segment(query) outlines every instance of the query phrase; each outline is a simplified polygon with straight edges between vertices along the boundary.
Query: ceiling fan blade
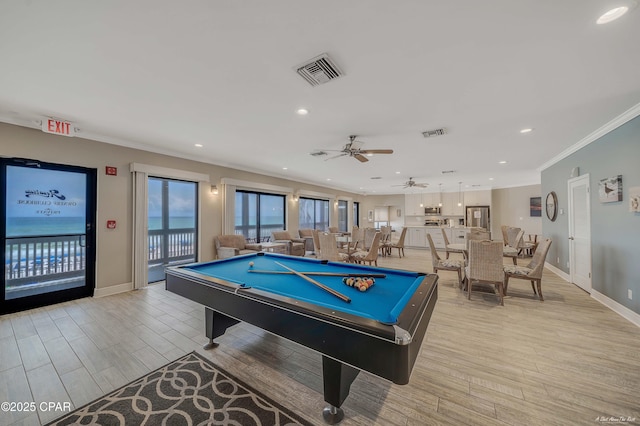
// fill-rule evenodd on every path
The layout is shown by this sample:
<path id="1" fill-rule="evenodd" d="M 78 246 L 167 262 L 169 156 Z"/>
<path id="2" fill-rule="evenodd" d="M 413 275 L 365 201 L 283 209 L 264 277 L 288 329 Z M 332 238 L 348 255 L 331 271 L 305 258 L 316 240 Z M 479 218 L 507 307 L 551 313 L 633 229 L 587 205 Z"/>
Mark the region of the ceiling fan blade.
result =
<path id="1" fill-rule="evenodd" d="M 370 161 L 366 157 L 360 154 L 354 154 L 353 156 L 358 160 L 361 162 L 365 162 Z"/>
<path id="2" fill-rule="evenodd" d="M 368 149 L 366 150 L 360 150 L 360 153 L 363 154 L 393 154 L 394 151 L 391 149 Z"/>
<path id="3" fill-rule="evenodd" d="M 326 161 L 340 157 L 347 155 L 346 153 L 340 153 L 342 154 L 334 155 L 336 156 L 326 158 L 324 161 Z"/>

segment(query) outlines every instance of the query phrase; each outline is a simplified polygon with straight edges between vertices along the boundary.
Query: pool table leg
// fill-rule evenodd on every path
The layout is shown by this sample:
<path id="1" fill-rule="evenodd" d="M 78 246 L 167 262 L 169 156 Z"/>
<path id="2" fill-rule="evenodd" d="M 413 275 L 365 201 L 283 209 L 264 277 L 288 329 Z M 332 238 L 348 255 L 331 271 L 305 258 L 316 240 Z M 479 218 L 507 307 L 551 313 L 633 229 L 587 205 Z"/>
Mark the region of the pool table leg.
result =
<path id="1" fill-rule="evenodd" d="M 331 404 L 323 410 L 323 417 L 326 423 L 331 424 L 337 424 L 344 418 L 344 412 L 340 407 L 349 394 L 350 387 L 360 371 L 359 370 L 328 357 L 322 355 L 323 369 L 324 395 L 325 402 Z"/>
<path id="2" fill-rule="evenodd" d="M 238 323 L 240 321 L 217 312 L 205 306 L 205 331 L 206 335 L 209 339 L 209 343 L 202 347 L 206 350 L 214 348 L 219 345 L 212 340 L 224 334 L 227 328 Z"/>

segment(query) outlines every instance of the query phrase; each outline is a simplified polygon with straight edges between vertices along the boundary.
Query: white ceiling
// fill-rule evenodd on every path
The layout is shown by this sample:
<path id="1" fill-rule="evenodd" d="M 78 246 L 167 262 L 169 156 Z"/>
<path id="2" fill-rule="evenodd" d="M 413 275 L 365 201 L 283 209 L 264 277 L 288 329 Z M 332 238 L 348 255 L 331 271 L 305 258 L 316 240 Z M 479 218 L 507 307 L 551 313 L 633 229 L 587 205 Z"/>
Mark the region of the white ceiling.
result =
<path id="1" fill-rule="evenodd" d="M 358 193 L 403 193 L 399 185 L 410 178 L 431 184 L 427 191 L 458 191 L 458 182 L 478 188 L 503 187 L 540 183 L 540 166 L 640 102 L 640 8 L 636 8 L 616 22 L 600 26 L 594 20 L 617 1 L 601 0 L 412 0 L 332 0 L 316 1 L 290 0 L 148 0 L 144 1 L 26 0 L 0 2 L 0 121 L 36 127 L 42 116 L 74 121 L 82 137 L 164 153 Z M 326 51 L 346 76 L 313 88 L 295 73 L 294 67 Z M 373 156 L 366 164 L 346 156 L 328 161 L 308 154 L 315 150 L 340 150 L 355 133 L 365 149 L 392 148 L 395 154 Z M 447 127 L 448 135 L 425 139 L 424 130 Z M 309 110 L 307 117 L 295 114 L 301 106 Z M 518 133 L 524 127 L 535 128 L 530 134 Z M 456 170 L 454 174 L 442 175 L 442 170 Z"/>

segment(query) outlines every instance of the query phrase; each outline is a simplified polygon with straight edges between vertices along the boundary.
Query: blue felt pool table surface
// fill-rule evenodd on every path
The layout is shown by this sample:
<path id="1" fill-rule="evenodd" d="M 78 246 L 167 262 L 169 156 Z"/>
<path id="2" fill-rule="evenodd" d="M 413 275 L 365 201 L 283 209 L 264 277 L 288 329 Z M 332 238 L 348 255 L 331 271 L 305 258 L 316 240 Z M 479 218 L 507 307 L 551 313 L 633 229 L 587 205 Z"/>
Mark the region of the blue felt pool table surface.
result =
<path id="1" fill-rule="evenodd" d="M 260 253 L 241 256 L 215 261 L 189 265 L 181 269 L 232 283 L 242 288 L 251 288 L 320 306 L 330 309 L 390 324 L 394 323 L 426 275 L 422 273 L 336 262 L 328 262 L 315 259 L 289 256 L 267 253 Z M 277 262 L 299 272 L 325 272 L 345 274 L 358 274 L 365 277 L 371 274 L 385 274 L 386 278 L 375 278 L 375 284 L 364 292 L 343 283 L 342 276 L 322 276 L 310 275 L 309 277 L 350 298 L 351 302 L 346 302 L 296 275 L 267 274 L 249 271 L 287 271 Z"/>

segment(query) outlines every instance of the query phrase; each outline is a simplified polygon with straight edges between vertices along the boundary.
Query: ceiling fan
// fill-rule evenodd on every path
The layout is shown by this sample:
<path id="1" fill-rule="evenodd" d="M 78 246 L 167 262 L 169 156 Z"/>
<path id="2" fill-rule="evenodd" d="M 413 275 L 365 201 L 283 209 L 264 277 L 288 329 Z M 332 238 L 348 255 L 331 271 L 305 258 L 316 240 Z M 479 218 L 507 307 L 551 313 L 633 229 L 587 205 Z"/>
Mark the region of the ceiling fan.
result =
<path id="1" fill-rule="evenodd" d="M 350 142 L 346 144 L 344 148 L 340 151 L 341 153 L 335 156 L 327 158 L 325 161 L 336 158 L 348 155 L 355 158 L 361 162 L 365 162 L 369 161 L 367 156 L 374 154 L 392 154 L 394 150 L 390 149 L 361 149 L 363 142 L 359 141 L 355 141 L 357 136 L 351 135 L 349 138 Z"/>
<path id="2" fill-rule="evenodd" d="M 412 177 L 410 177 L 408 181 L 403 184 L 399 185 L 391 185 L 394 186 L 402 186 L 404 189 L 409 188 L 426 188 L 428 187 L 428 183 L 418 183 L 414 181 Z"/>

